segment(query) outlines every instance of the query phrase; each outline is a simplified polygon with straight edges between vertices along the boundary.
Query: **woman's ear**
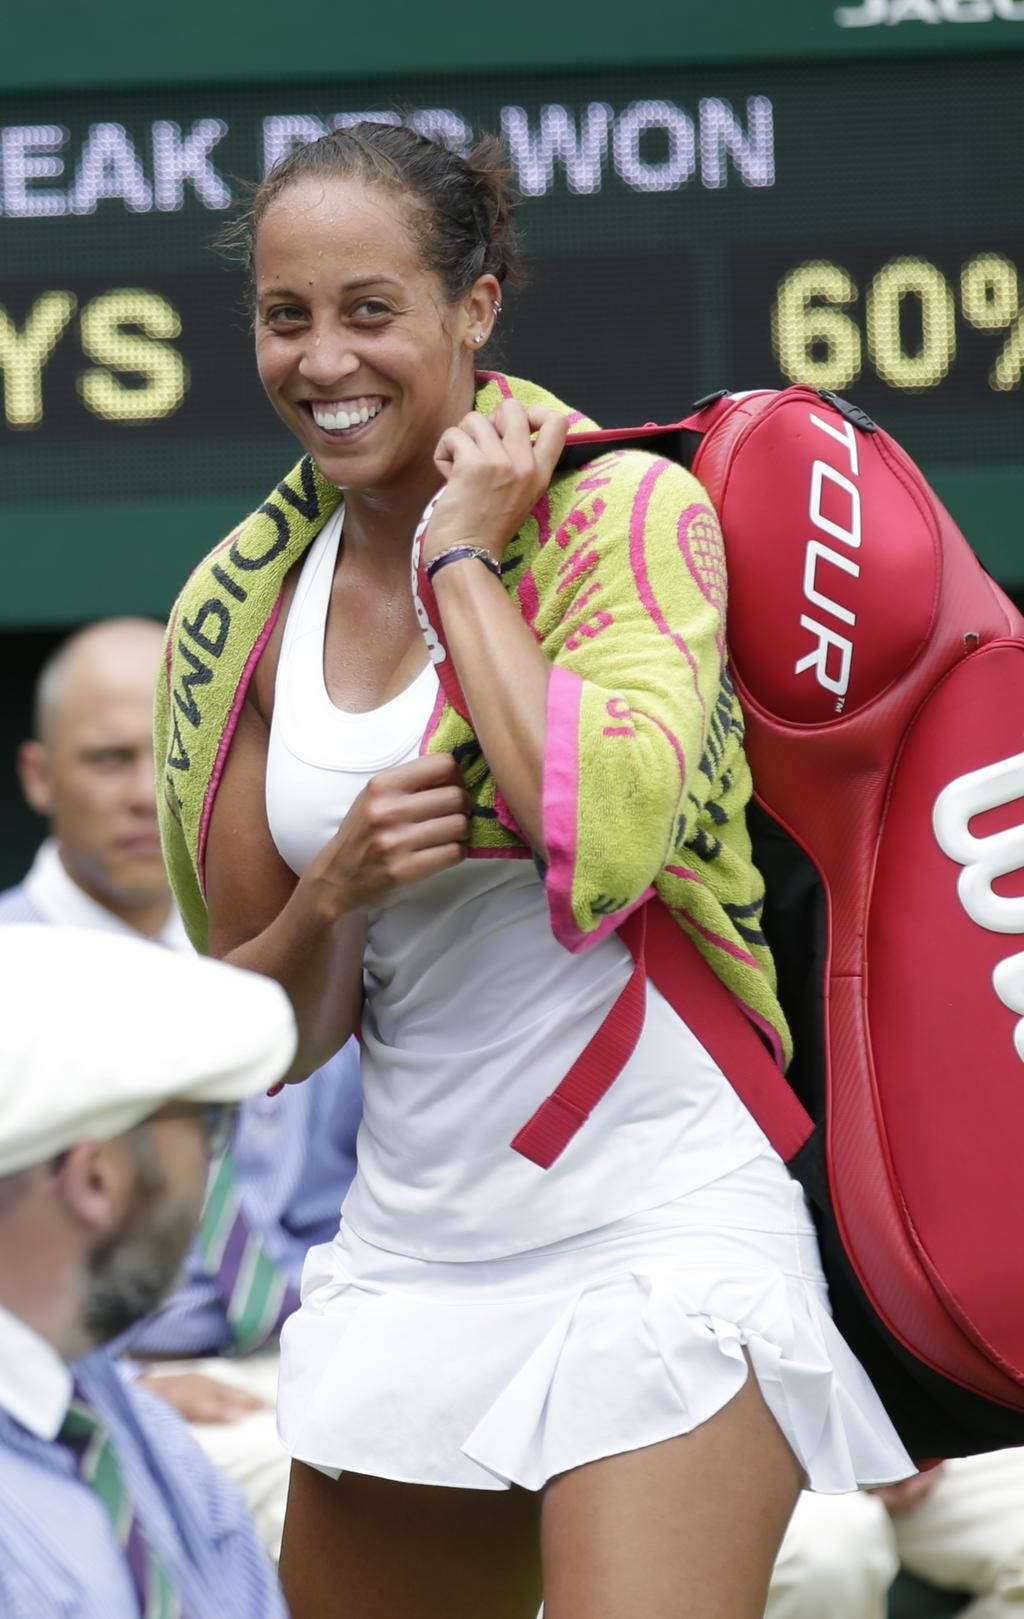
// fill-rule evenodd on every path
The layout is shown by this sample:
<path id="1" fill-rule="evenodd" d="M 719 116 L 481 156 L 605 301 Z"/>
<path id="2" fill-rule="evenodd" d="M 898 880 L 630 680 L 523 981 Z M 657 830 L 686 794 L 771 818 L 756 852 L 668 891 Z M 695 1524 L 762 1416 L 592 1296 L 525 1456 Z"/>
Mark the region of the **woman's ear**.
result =
<path id="1" fill-rule="evenodd" d="M 501 287 L 495 275 L 487 274 L 478 278 L 464 300 L 463 307 L 465 329 L 463 339 L 464 345 L 474 352 L 481 350 L 491 334 L 501 309 Z"/>

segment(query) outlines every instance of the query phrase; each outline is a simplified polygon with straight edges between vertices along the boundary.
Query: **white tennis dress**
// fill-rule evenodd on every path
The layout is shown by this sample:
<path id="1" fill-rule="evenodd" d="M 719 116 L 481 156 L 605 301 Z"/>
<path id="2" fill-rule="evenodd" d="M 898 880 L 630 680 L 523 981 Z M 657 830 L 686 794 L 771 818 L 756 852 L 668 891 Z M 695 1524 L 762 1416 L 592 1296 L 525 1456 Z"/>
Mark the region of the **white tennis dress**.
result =
<path id="1" fill-rule="evenodd" d="M 358 1167 L 336 1239 L 309 1252 L 300 1308 L 283 1329 L 279 1427 L 292 1455 L 319 1468 L 450 1486 L 536 1488 L 568 1467 L 684 1433 L 719 1410 L 745 1383 L 748 1356 L 765 1398 L 815 1489 L 837 1492 L 901 1477 L 914 1470 L 862 1369 L 832 1323 L 812 1225 L 801 1191 L 714 1062 L 651 984 L 644 1029 L 630 1062 L 555 1164 L 545 1171 L 512 1150 L 510 1140 L 559 1082 L 599 1025 L 632 969 L 629 954 L 614 935 L 576 956 L 553 940 L 542 883 L 530 859 L 469 859 L 371 914 L 365 962 L 366 1003 L 362 1023 L 364 1116 L 358 1139 Z M 377 772 L 415 756 L 438 694 L 431 665 L 397 698 L 370 713 L 345 713 L 332 705 L 322 676 L 325 621 L 342 522 L 336 515 L 306 557 L 282 639 L 267 768 L 267 811 L 275 846 L 298 874 L 335 831 L 363 786 Z"/>

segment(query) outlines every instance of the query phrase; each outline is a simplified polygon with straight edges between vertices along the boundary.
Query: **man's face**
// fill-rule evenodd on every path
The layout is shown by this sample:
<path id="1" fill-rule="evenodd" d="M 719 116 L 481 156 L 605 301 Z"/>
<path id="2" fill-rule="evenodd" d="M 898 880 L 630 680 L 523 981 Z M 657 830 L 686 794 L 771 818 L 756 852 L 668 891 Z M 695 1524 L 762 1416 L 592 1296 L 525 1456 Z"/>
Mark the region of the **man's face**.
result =
<path id="1" fill-rule="evenodd" d="M 154 634 L 82 659 L 65 675 L 43 739 L 23 749 L 23 779 L 32 806 L 48 815 L 66 868 L 78 885 L 102 904 L 121 911 L 152 904 L 168 893 L 158 834 L 152 742 L 152 701 L 159 641 Z"/>
<path id="2" fill-rule="evenodd" d="M 135 1160 L 136 1178 L 132 1199 L 118 1230 L 103 1238 L 90 1255 L 84 1282 L 82 1321 L 93 1342 L 99 1345 L 115 1338 L 148 1313 L 174 1288 L 185 1255 L 200 1218 L 208 1177 L 209 1153 L 202 1111 L 177 1110 L 169 1118 L 158 1114 L 129 1134 L 124 1143 Z"/>

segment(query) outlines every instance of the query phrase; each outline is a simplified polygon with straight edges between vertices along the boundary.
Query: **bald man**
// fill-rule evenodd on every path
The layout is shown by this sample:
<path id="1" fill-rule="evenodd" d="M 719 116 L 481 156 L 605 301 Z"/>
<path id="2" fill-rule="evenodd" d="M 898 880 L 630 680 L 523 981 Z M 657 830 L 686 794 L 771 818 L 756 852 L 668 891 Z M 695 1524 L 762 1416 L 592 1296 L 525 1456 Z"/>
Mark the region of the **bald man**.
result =
<path id="1" fill-rule="evenodd" d="M 151 704 L 163 643 L 163 627 L 147 619 L 123 618 L 99 622 L 73 635 L 45 663 L 36 686 L 33 738 L 19 748 L 18 767 L 25 797 L 51 828 L 24 882 L 0 895 L 0 924 L 28 922 L 75 925 L 148 937 L 175 950 L 191 950 L 167 883 L 157 831 Z M 238 1279 L 209 1256 L 226 1242 L 224 1230 L 206 1230 L 204 1221 L 178 1292 L 120 1343 L 144 1368 L 142 1381 L 177 1408 L 208 1455 L 242 1486 L 268 1549 L 278 1555 L 290 1463 L 276 1434 L 277 1318 L 271 1310 L 252 1325 Z M 323 1070 L 279 1097 L 249 1099 L 241 1109 L 214 1203 L 237 1209 L 231 1231 L 257 1241 L 270 1266 L 282 1317 L 294 1300 L 307 1248 L 333 1238 L 350 1178 L 362 1103 L 356 1049 L 352 1041 Z"/>
<path id="2" fill-rule="evenodd" d="M 21 744 L 17 763 L 23 791 L 30 806 L 50 821 L 51 837 L 42 847 L 24 884 L 0 898 L 0 921 L 43 921 L 73 923 L 110 930 L 127 927 L 175 948 L 186 948 L 185 933 L 171 897 L 163 864 L 157 827 L 152 742 L 152 699 L 162 646 L 163 628 L 153 620 L 125 618 L 95 624 L 68 639 L 46 663 L 37 682 L 33 738 Z"/>

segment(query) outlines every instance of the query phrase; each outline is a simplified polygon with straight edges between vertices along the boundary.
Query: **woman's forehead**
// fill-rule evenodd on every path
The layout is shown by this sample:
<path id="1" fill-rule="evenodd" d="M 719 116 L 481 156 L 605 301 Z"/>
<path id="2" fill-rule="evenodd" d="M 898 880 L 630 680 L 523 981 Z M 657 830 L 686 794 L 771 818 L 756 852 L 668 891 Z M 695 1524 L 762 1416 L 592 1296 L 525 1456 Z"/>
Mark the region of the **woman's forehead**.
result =
<path id="1" fill-rule="evenodd" d="M 419 255 L 411 207 L 399 193 L 357 179 L 308 176 L 290 183 L 268 206 L 257 229 L 254 246 L 257 261 L 286 252 L 290 258 L 312 249 L 361 257 L 385 252 L 392 260 L 418 261 Z"/>

